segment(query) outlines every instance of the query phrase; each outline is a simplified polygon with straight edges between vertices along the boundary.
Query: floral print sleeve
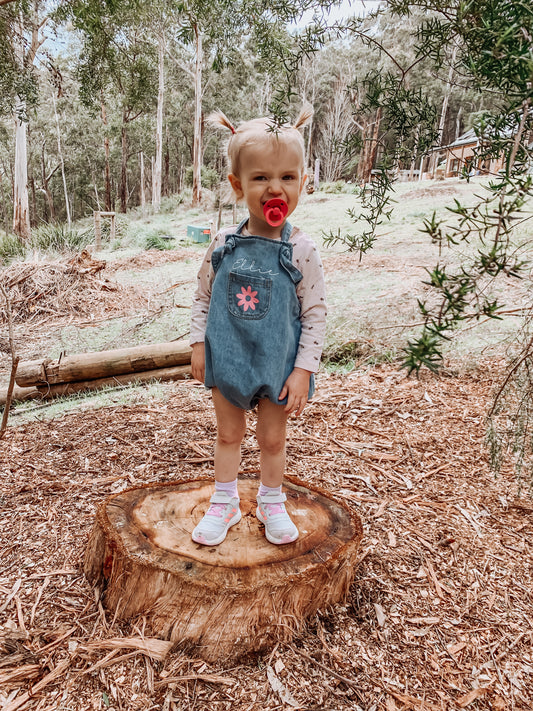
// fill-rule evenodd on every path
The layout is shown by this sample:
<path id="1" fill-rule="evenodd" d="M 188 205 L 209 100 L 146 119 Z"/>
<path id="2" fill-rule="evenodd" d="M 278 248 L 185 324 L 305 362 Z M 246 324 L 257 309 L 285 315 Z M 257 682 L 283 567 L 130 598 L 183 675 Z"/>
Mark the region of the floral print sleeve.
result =
<path id="1" fill-rule="evenodd" d="M 325 335 L 327 310 L 325 282 L 323 268 L 317 247 L 309 237 L 296 228 L 290 238 L 293 245 L 293 264 L 302 272 L 303 278 L 297 288 L 297 295 L 300 302 L 302 331 L 295 366 L 313 372 L 318 372 Z"/>

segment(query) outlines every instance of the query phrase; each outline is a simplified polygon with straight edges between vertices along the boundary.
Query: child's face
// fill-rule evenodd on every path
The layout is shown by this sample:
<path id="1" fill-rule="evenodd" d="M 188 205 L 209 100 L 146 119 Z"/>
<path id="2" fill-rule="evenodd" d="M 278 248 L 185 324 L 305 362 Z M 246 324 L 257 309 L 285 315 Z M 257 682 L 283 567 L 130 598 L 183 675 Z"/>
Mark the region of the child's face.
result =
<path id="1" fill-rule="evenodd" d="M 239 176 L 231 174 L 228 178 L 238 198 L 246 201 L 250 214 L 249 230 L 256 232 L 260 230 L 268 236 L 273 230 L 266 221 L 263 212 L 264 203 L 273 198 L 279 198 L 285 201 L 288 207 L 287 217 L 296 209 L 306 178 L 302 164 L 301 152 L 298 147 L 289 143 L 265 141 L 255 145 L 243 146 L 239 156 Z M 281 233 L 281 226 L 276 231 Z"/>

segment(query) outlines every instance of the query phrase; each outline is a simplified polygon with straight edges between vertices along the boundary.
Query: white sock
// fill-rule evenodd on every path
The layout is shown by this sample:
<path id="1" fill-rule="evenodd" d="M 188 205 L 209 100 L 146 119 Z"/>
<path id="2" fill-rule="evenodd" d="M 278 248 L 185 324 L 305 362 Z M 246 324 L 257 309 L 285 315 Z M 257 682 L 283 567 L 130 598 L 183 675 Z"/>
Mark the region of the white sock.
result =
<path id="1" fill-rule="evenodd" d="M 260 497 L 270 494 L 274 494 L 278 495 L 281 494 L 282 486 L 276 487 L 268 487 L 266 486 L 262 483 L 260 483 L 258 494 Z"/>
<path id="2" fill-rule="evenodd" d="M 228 482 L 220 482 L 215 480 L 215 492 L 222 491 L 228 494 L 230 498 L 235 498 L 239 499 L 238 490 L 237 479 L 236 477 L 234 481 Z"/>

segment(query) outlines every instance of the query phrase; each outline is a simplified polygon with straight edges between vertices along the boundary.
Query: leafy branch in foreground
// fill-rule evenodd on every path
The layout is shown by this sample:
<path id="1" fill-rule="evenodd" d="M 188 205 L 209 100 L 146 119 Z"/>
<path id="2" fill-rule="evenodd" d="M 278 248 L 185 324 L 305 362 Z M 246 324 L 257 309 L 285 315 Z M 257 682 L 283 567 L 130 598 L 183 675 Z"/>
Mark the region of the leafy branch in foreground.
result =
<path id="1" fill-rule="evenodd" d="M 349 251 L 358 251 L 361 258 L 373 245 L 377 238 L 376 231 L 379 225 L 383 224 L 383 218 L 389 219 L 393 209 L 391 205 L 393 201 L 391 194 L 393 190 L 390 174 L 390 161 L 385 158 L 377 168 L 371 182 L 364 184 L 359 194 L 360 202 L 360 212 L 355 209 L 350 208 L 347 212 L 353 223 L 366 222 L 367 226 L 361 234 L 355 234 L 343 232 L 339 228 L 337 232 L 329 231 L 329 233 L 323 232 L 323 242 L 327 247 L 340 242 L 347 245 Z"/>
<path id="2" fill-rule="evenodd" d="M 529 102 L 525 102 L 522 115 L 514 133 L 512 145 L 503 174 L 483 188 L 484 192 L 473 206 L 468 207 L 455 200 L 455 205 L 446 209 L 455 217 L 456 223 L 445 230 L 442 221 L 437 220 L 435 214 L 425 222 L 423 232 L 441 247 L 445 244 L 450 247 L 475 245 L 475 253 L 452 274 L 438 265 L 431 273 L 429 284 L 432 288 L 433 304 L 430 308 L 425 301 L 418 304 L 425 323 L 419 338 L 409 342 L 405 350 L 404 364 L 411 373 L 425 366 L 435 371 L 442 364 L 442 353 L 438 341 L 447 338 L 462 322 L 478 320 L 482 317 L 498 318 L 498 312 L 502 305 L 492 298 L 488 289 L 490 282 L 500 275 L 520 278 L 528 264 L 519 255 L 519 247 L 513 244 L 514 228 L 519 222 L 528 199 L 533 194 L 533 176 L 523 172 L 530 153 L 526 137 L 533 127 L 529 109 Z M 481 141 L 481 154 L 487 155 L 487 144 Z M 500 150 L 500 139 L 494 141 Z M 532 218 L 528 215 L 521 222 Z"/>
<path id="3" fill-rule="evenodd" d="M 463 259 L 455 273 L 439 272 L 438 278 L 431 278 L 433 296 L 432 305 L 420 303 L 425 324 L 419 338 L 407 344 L 404 363 L 410 372 L 425 366 L 435 369 L 442 363 L 442 351 L 438 344 L 463 322 L 485 316 L 496 317 L 499 305 L 488 296 L 488 283 L 499 275 L 520 277 L 526 264 L 517 255 L 519 247 L 514 244 L 516 227 L 530 217 L 523 213 L 533 193 L 533 178 L 528 172 L 533 160 L 533 84 L 531 75 L 533 24 L 531 8 L 523 3 L 508 3 L 501 0 L 476 0 L 460 1 L 443 9 L 437 1 L 426 0 L 415 4 L 435 12 L 418 32 L 418 52 L 431 58 L 438 69 L 444 64 L 443 46 L 454 44 L 457 48 L 457 71 L 463 82 L 476 89 L 490 94 L 493 111 L 484 113 L 474 128 L 479 143 L 471 165 L 479 168 L 495 159 L 502 161 L 503 168 L 484 189 L 474 205 L 466 206 L 457 202 L 448 210 L 456 222 L 448 227 L 434 216 L 425 222 L 424 230 L 437 244 L 476 252 L 467 260 Z M 408 13 L 411 3 L 393 0 L 390 4 L 400 14 Z"/>

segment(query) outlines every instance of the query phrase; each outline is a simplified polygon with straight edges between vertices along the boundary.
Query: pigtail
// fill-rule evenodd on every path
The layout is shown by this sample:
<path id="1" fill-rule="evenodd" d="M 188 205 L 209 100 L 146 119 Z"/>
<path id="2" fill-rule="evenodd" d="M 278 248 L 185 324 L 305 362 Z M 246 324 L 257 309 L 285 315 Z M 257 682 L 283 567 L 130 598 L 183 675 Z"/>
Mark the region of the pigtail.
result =
<path id="1" fill-rule="evenodd" d="M 207 121 L 210 125 L 215 126 L 221 126 L 230 130 L 232 134 L 235 134 L 236 130 L 226 115 L 221 111 L 216 111 L 207 116 Z"/>
<path id="2" fill-rule="evenodd" d="M 292 128 L 297 129 L 297 130 L 304 127 L 308 124 L 312 117 L 314 112 L 312 107 L 310 104 L 306 104 L 301 108 L 300 112 L 293 125 Z"/>

